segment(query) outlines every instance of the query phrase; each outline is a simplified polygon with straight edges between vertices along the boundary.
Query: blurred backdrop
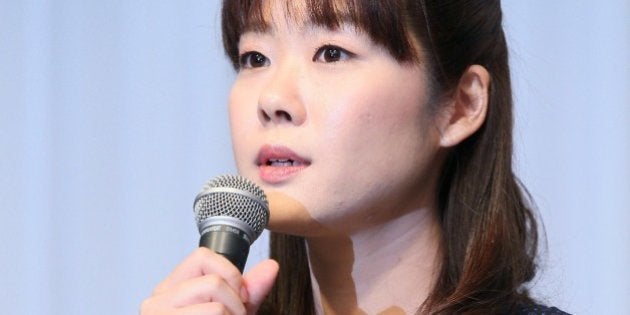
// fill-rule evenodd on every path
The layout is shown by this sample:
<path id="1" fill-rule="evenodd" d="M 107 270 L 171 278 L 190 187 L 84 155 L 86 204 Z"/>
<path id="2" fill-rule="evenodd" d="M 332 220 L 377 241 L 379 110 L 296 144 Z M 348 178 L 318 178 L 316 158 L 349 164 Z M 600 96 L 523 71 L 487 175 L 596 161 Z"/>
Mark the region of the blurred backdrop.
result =
<path id="1" fill-rule="evenodd" d="M 226 97 L 234 74 L 221 50 L 219 1 L 71 0 L 32 1 L 0 0 L 0 306 L 4 314 L 136 314 L 140 303 L 172 268 L 197 245 L 198 238 L 191 207 L 195 195 L 207 179 L 223 173 L 234 173 L 227 120 Z M 630 91 L 630 3 L 626 0 L 600 2 L 572 1 L 504 1 L 505 25 L 511 49 L 516 106 L 517 171 L 535 199 L 545 224 L 547 240 L 534 290 L 539 297 L 570 312 L 580 314 L 620 314 L 630 309 L 630 229 Z M 266 256 L 265 239 L 256 244 L 250 262 Z"/>

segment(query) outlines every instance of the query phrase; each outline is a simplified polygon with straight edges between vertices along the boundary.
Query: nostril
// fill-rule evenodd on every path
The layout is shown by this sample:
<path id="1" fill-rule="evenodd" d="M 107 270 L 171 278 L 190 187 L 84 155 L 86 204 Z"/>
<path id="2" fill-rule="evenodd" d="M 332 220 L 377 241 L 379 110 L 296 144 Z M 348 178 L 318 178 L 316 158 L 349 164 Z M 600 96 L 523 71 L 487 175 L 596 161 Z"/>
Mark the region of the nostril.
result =
<path id="1" fill-rule="evenodd" d="M 259 113 L 261 120 L 265 122 L 281 123 L 286 122 L 290 123 L 293 122 L 293 118 L 289 112 L 284 110 L 276 110 L 272 112 L 263 110 L 262 109 Z"/>
<path id="2" fill-rule="evenodd" d="M 292 118 L 291 115 L 287 112 L 283 110 L 277 110 L 275 113 L 276 118 L 280 121 L 292 122 Z"/>
<path id="3" fill-rule="evenodd" d="M 262 116 L 263 121 L 267 121 L 265 122 L 271 121 L 271 117 L 267 114 L 268 113 L 264 111 L 260 111 L 260 115 Z"/>

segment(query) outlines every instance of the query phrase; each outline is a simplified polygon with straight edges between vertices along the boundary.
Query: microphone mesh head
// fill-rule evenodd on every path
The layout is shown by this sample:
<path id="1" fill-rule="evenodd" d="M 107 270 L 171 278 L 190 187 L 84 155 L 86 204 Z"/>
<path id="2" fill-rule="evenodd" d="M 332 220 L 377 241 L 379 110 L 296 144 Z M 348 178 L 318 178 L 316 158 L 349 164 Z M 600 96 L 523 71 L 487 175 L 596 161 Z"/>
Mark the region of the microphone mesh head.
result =
<path id="1" fill-rule="evenodd" d="M 258 237 L 267 226 L 269 217 L 268 203 L 265 195 L 261 188 L 243 177 L 232 175 L 222 175 L 207 182 L 195 199 L 193 207 L 197 224 L 201 228 L 203 221 L 209 218 L 217 216 L 226 216 L 236 218 L 248 225 L 254 233 L 254 240 Z"/>

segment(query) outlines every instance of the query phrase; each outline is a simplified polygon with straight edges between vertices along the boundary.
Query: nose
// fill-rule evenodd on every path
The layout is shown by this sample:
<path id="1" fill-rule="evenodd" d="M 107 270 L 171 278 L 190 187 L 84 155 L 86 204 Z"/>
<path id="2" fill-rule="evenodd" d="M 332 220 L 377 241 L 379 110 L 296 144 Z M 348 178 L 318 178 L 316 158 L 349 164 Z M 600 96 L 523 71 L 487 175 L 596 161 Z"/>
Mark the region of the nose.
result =
<path id="1" fill-rule="evenodd" d="M 276 68 L 274 72 L 270 75 L 268 82 L 260 94 L 258 102 L 258 115 L 259 119 L 264 126 L 273 125 L 302 125 L 306 119 L 306 110 L 304 106 L 299 80 L 300 74 L 299 67 L 287 65 L 285 66 Z"/>

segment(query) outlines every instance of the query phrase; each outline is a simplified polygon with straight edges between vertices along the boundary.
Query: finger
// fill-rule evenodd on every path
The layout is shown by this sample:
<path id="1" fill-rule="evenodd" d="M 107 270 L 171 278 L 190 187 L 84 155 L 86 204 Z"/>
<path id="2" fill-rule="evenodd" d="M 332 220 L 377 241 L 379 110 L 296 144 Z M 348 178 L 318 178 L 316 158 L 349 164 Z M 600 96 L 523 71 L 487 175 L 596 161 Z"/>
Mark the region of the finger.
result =
<path id="1" fill-rule="evenodd" d="M 158 294 L 171 288 L 175 285 L 183 281 L 194 278 L 210 274 L 216 274 L 223 278 L 235 291 L 240 292 L 242 284 L 242 276 L 236 267 L 224 257 L 204 247 L 200 247 L 194 251 L 177 266 L 170 275 L 159 284 L 154 291 L 154 294 Z"/>
<path id="2" fill-rule="evenodd" d="M 234 291 L 227 283 L 226 281 L 216 274 L 213 274 L 187 280 L 179 283 L 175 285 L 170 289 L 154 297 L 154 304 L 159 305 L 164 308 L 185 308 L 193 305 L 214 302 L 221 304 L 232 314 L 245 314 L 245 307 L 240 297 L 239 292 Z"/>
<path id="3" fill-rule="evenodd" d="M 279 266 L 276 261 L 270 259 L 261 262 L 250 270 L 244 277 L 244 285 L 248 291 L 249 299 L 247 307 L 250 314 L 255 314 L 261 304 L 272 288 L 278 274 Z"/>
<path id="4" fill-rule="evenodd" d="M 236 315 L 240 313 L 231 314 L 228 310 L 223 304 L 216 302 L 209 302 L 207 303 L 197 304 L 184 307 L 183 308 L 166 310 L 158 308 L 151 306 L 143 306 L 140 312 L 141 315 L 155 315 L 159 314 L 164 315 L 164 314 L 175 315 Z"/>
<path id="5" fill-rule="evenodd" d="M 226 307 L 220 303 L 214 302 L 207 302 L 209 303 L 198 304 L 185 307 L 178 310 L 176 314 L 195 315 L 232 315 L 245 314 L 243 313 L 230 313 Z"/>

